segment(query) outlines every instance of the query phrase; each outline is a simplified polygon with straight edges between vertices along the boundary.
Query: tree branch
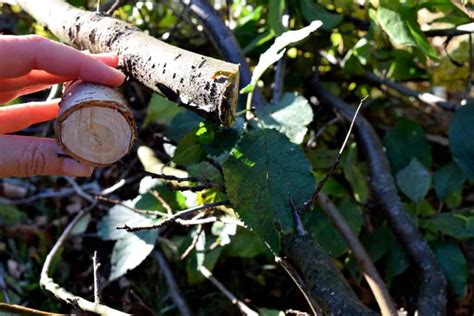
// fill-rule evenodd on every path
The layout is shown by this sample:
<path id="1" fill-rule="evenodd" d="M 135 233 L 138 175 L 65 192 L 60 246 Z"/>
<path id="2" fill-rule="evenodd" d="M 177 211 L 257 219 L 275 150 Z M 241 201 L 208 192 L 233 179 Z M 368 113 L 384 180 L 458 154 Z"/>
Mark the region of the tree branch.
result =
<path id="1" fill-rule="evenodd" d="M 239 45 L 232 32 L 229 30 L 216 11 L 206 0 L 190 0 L 188 5 L 190 10 L 201 23 L 213 44 L 226 60 L 240 65 L 240 74 L 241 78 L 240 85 L 241 89 L 251 82 L 251 72 L 244 55 Z M 252 103 L 254 107 L 261 107 L 265 105 L 265 101 L 260 89 L 256 88 L 254 91 Z M 188 3 L 188 1 L 181 0 L 184 3 Z"/>
<path id="2" fill-rule="evenodd" d="M 323 210 L 328 216 L 334 225 L 341 234 L 348 244 L 362 271 L 364 276 L 372 291 L 379 306 L 383 316 L 389 315 L 393 316 L 397 316 L 397 311 L 389 292 L 383 280 L 380 276 L 372 261 L 361 243 L 339 211 L 325 193 L 321 192 L 318 197 L 319 204 Z"/>
<path id="3" fill-rule="evenodd" d="M 389 164 L 377 135 L 368 121 L 361 116 L 356 119 L 356 129 L 360 142 L 368 160 L 370 173 L 370 186 L 376 198 L 386 213 L 394 231 L 414 261 L 421 274 L 418 304 L 419 315 L 443 315 L 446 310 L 446 280 L 437 263 L 433 253 L 426 241 L 417 229 L 412 220 L 404 208 L 399 196 L 391 173 Z M 340 99 L 327 92 L 316 75 L 313 81 L 313 91 L 321 102 L 340 111 L 348 121 L 354 116 L 354 108 Z"/>
<path id="4" fill-rule="evenodd" d="M 238 94 L 239 66 L 226 62 L 187 51 L 162 42 L 144 33 L 134 26 L 114 18 L 78 9 L 61 0 L 45 0 L 39 1 L 17 0 L 19 5 L 60 39 L 80 49 L 87 49 L 93 53 L 115 51 L 119 56 L 119 66 L 138 81 L 171 100 L 189 108 L 202 116 L 227 125 L 233 121 Z"/>
<path id="5" fill-rule="evenodd" d="M 97 203 L 93 203 L 85 209 L 78 213 L 74 219 L 70 222 L 56 242 L 55 244 L 45 259 L 41 273 L 40 282 L 40 286 L 54 294 L 58 298 L 70 304 L 77 306 L 83 310 L 93 312 L 102 315 L 115 315 L 119 316 L 130 315 L 111 308 L 107 306 L 86 300 L 69 292 L 65 289 L 60 287 L 48 274 L 53 259 L 63 245 L 72 230 L 82 217 L 91 209 L 95 207 Z"/>
<path id="6" fill-rule="evenodd" d="M 157 261 L 159 266 L 165 277 L 166 281 L 168 285 L 169 293 L 172 300 L 182 316 L 188 316 L 192 315 L 191 309 L 189 307 L 178 286 L 175 279 L 170 267 L 166 259 L 163 255 L 159 250 L 155 250 L 154 255 L 155 260 Z"/>
<path id="7" fill-rule="evenodd" d="M 292 265 L 298 269 L 301 273 L 312 298 L 322 310 L 324 314 L 333 315 L 377 315 L 360 301 L 345 280 L 343 276 L 334 264 L 332 259 L 310 235 L 298 236 L 294 234 L 283 236 L 282 243 L 282 250 Z"/>

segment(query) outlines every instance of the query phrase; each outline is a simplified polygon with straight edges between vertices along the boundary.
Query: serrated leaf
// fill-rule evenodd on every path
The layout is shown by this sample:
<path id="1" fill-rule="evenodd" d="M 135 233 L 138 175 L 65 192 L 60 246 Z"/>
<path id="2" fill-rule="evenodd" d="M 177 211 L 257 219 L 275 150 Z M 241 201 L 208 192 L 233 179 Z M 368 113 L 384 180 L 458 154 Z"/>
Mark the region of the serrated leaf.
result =
<path id="1" fill-rule="evenodd" d="M 424 135 L 423 131 L 417 123 L 406 119 L 400 119 L 392 129 L 387 132 L 383 140 L 384 145 L 386 148 L 387 157 L 394 173 L 395 174 L 401 169 L 407 166 L 413 158 L 415 158 L 424 165 L 429 168 L 432 161 L 431 148 Z"/>
<path id="2" fill-rule="evenodd" d="M 474 105 L 466 105 L 455 113 L 449 124 L 448 135 L 450 148 L 454 159 L 464 172 L 468 178 L 474 179 L 474 130 L 472 127 L 474 120 Z"/>
<path id="3" fill-rule="evenodd" d="M 302 143 L 307 131 L 306 126 L 313 121 L 313 114 L 312 109 L 307 99 L 295 93 L 285 93 L 282 98 L 277 104 L 268 106 L 257 110 L 257 115 L 260 120 L 263 127 L 272 128 L 284 133 L 293 143 L 300 144 Z"/>
<path id="4" fill-rule="evenodd" d="M 327 11 L 320 5 L 316 3 L 312 0 L 300 0 L 301 13 L 302 13 L 307 22 L 311 22 L 317 20 L 322 21 L 322 29 L 326 31 L 332 31 L 336 26 L 342 22 L 343 18 L 342 14 L 335 14 Z"/>
<path id="5" fill-rule="evenodd" d="M 282 134 L 270 129 L 256 129 L 246 133 L 223 165 L 225 182 L 229 198 L 242 219 L 249 227 L 255 230 L 260 237 L 270 245 L 276 253 L 279 249 L 279 235 L 277 230 L 283 233 L 289 233 L 293 231 L 293 222 L 290 204 L 290 198 L 297 209 L 301 209 L 303 205 L 311 196 L 315 183 L 310 173 L 311 169 L 300 148 L 292 143 Z"/>
<path id="6" fill-rule="evenodd" d="M 171 122 L 165 131 L 165 135 L 169 138 L 173 140 L 178 141 L 187 134 L 197 127 L 199 123 L 203 121 L 203 118 L 194 113 L 190 111 L 184 111 L 174 116 Z"/>
<path id="7" fill-rule="evenodd" d="M 154 247 L 158 234 L 158 230 L 149 230 L 138 232 L 128 232 L 122 229 L 116 229 L 125 225 L 132 227 L 137 226 L 149 225 L 157 222 L 157 221 L 132 211 L 121 205 L 116 205 L 110 209 L 108 213 L 98 224 L 98 234 L 101 239 L 106 240 L 116 240 L 112 253 L 111 262 L 111 272 L 109 278 L 110 282 L 124 275 L 127 271 L 135 268 L 150 254 Z M 135 204 L 131 201 L 125 201 L 126 204 L 133 207 Z"/>
<path id="8" fill-rule="evenodd" d="M 377 18 L 382 28 L 389 36 L 391 40 L 397 44 L 416 47 L 425 54 L 433 58 L 437 58 L 436 51 L 431 46 L 426 37 L 421 31 L 416 20 L 416 15 L 412 10 L 400 7 L 399 5 L 397 9 L 381 6 L 377 9 Z"/>
<path id="9" fill-rule="evenodd" d="M 408 166 L 399 171 L 396 175 L 396 181 L 398 186 L 403 193 L 413 201 L 418 201 L 422 200 L 427 193 L 430 187 L 431 181 L 431 176 L 428 170 L 415 158 L 413 158 Z"/>
<path id="10" fill-rule="evenodd" d="M 242 89 L 240 93 L 244 93 L 252 91 L 260 78 L 267 69 L 276 62 L 284 55 L 286 47 L 291 44 L 296 43 L 304 39 L 317 29 L 322 25 L 321 21 L 313 21 L 311 24 L 298 30 L 288 31 L 276 38 L 274 42 L 268 50 L 260 56 L 258 63 L 253 72 L 251 81 L 249 85 L 243 89 Z"/>
<path id="11" fill-rule="evenodd" d="M 444 200 L 448 195 L 452 193 L 462 189 L 463 184 L 465 180 L 465 177 L 463 172 L 456 163 L 452 162 L 442 167 L 434 174 L 433 179 L 433 185 L 437 195 L 440 200 Z"/>
<path id="12" fill-rule="evenodd" d="M 443 271 L 446 276 L 449 287 L 453 290 L 457 297 L 462 297 L 464 294 L 467 282 L 468 275 L 468 271 L 466 259 L 463 253 L 460 248 L 456 244 L 448 243 L 443 243 L 441 244 L 435 244 L 433 248 L 434 252 Z"/>

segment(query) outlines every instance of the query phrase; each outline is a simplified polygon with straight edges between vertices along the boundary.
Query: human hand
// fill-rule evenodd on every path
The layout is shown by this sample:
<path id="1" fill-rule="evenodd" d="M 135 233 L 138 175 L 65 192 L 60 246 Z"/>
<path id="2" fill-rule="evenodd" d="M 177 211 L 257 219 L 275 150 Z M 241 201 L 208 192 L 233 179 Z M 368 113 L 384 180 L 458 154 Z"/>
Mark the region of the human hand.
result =
<path id="1" fill-rule="evenodd" d="M 46 89 L 52 85 L 78 79 L 110 86 L 118 86 L 124 81 L 125 77 L 122 73 L 112 67 L 117 67 L 118 57 L 112 53 L 89 55 L 62 44 L 37 36 L 0 36 L 0 104 L 7 102 L 19 96 Z M 58 99 L 46 102 L 33 102 L 8 106 L 0 106 L 0 178 L 7 177 L 24 177 L 40 175 L 91 176 L 93 168 L 69 158 L 62 157 L 60 148 L 54 139 L 1 134 L 16 132 L 33 124 L 50 120 L 56 117 L 59 111 Z"/>

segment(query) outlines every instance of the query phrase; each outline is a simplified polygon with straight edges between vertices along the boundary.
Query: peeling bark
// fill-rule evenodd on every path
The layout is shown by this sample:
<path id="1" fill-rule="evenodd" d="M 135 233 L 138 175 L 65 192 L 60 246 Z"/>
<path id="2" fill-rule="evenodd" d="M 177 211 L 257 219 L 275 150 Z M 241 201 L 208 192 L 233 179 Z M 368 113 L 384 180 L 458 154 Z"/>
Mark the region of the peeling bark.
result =
<path id="1" fill-rule="evenodd" d="M 293 234 L 284 236 L 282 242 L 282 250 L 294 267 L 300 270 L 312 298 L 323 311 L 325 315 L 350 315 L 354 316 L 363 315 L 379 315 L 364 305 L 349 286 L 341 273 L 334 264 L 333 260 L 310 235 L 298 236 Z"/>
<path id="2" fill-rule="evenodd" d="M 59 145 L 66 154 L 84 163 L 100 167 L 110 165 L 122 158 L 131 148 L 136 138 L 136 127 L 132 115 L 127 106 L 125 100 L 119 92 L 115 89 L 105 86 L 77 81 L 68 87 L 64 93 L 61 103 L 60 113 L 55 124 L 55 132 Z"/>
<path id="3" fill-rule="evenodd" d="M 226 62 L 187 51 L 162 42 L 144 33 L 134 26 L 119 20 L 99 14 L 78 9 L 61 0 L 44 0 L 40 1 L 18 0 L 17 3 L 38 22 L 44 25 L 61 40 L 80 49 L 87 49 L 94 53 L 113 51 L 117 52 L 120 60 L 119 65 L 125 72 L 153 90 L 163 95 L 170 100 L 186 107 L 200 115 L 215 121 L 228 125 L 232 123 L 234 117 L 238 94 L 239 70 L 239 65 Z"/>

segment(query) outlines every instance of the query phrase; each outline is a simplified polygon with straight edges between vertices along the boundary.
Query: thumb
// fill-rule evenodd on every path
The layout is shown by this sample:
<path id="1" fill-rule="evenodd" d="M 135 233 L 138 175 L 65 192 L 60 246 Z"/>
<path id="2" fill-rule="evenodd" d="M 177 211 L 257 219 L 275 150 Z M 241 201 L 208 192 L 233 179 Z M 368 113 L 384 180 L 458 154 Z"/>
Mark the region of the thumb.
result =
<path id="1" fill-rule="evenodd" d="M 27 177 L 39 175 L 73 176 L 84 177 L 89 177 L 93 171 L 93 167 L 78 162 L 69 158 L 59 157 L 60 150 L 54 139 L 29 137 L 12 135 L 0 135 L 0 148 L 8 148 L 9 150 L 0 151 L 0 178 L 7 177 Z"/>

